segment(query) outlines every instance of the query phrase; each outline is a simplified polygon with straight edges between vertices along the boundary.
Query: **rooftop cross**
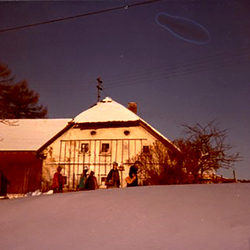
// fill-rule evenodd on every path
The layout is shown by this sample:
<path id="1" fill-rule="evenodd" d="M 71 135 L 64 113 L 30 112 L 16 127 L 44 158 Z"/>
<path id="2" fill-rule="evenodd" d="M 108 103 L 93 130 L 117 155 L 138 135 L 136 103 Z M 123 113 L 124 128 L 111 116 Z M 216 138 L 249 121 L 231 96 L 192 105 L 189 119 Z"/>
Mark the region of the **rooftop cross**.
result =
<path id="1" fill-rule="evenodd" d="M 98 85 L 96 86 L 97 88 L 97 102 L 101 101 L 100 100 L 100 90 L 102 90 L 102 82 L 99 76 L 97 79 Z"/>

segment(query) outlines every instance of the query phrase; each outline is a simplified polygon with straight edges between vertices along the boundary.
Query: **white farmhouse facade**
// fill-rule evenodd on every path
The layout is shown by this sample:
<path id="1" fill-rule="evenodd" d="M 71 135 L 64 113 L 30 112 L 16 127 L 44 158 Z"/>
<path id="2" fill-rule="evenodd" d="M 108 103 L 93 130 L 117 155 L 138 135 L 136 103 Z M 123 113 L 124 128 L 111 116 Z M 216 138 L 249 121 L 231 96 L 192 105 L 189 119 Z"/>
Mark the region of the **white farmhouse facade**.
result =
<path id="1" fill-rule="evenodd" d="M 63 169 L 62 173 L 66 178 L 66 189 L 71 190 L 76 190 L 81 175 L 85 166 L 94 171 L 100 187 L 105 187 L 105 179 L 112 167 L 112 163 L 116 161 L 120 167 L 120 172 L 122 187 L 126 186 L 124 180 L 129 171 L 129 167 L 133 164 L 132 160 L 139 153 L 143 151 L 147 151 L 150 145 L 157 140 L 161 142 L 170 150 L 179 153 L 179 149 L 170 142 L 170 141 L 132 111 L 108 97 L 81 113 L 68 123 L 66 127 L 63 129 L 47 142 L 38 150 L 38 154 L 43 160 L 43 181 L 42 185 L 43 189 L 48 189 L 54 172 L 59 164 Z"/>

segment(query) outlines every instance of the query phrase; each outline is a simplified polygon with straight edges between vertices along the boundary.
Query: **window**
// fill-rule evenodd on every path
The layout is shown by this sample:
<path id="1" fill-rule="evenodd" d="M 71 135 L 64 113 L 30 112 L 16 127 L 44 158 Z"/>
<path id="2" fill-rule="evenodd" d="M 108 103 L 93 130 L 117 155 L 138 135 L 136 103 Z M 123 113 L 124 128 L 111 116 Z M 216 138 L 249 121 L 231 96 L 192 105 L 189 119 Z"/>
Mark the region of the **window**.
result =
<path id="1" fill-rule="evenodd" d="M 84 153 L 88 153 L 89 151 L 89 144 L 87 143 L 81 143 L 81 152 Z"/>
<path id="2" fill-rule="evenodd" d="M 109 143 L 102 143 L 101 153 L 108 153 L 110 148 L 110 147 Z"/>
<path id="3" fill-rule="evenodd" d="M 143 153 L 149 153 L 149 146 L 143 146 Z"/>

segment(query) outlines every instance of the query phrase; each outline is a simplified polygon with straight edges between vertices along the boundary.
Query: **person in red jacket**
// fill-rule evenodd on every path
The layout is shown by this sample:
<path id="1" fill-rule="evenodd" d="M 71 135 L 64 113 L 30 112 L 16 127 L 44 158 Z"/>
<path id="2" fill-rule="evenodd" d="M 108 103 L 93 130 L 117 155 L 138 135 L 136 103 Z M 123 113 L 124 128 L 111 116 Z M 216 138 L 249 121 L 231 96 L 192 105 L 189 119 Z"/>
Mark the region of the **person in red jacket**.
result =
<path id="1" fill-rule="evenodd" d="M 62 168 L 59 166 L 58 165 L 57 171 L 55 174 L 54 172 L 52 187 L 54 193 L 62 193 L 63 191 L 64 184 L 64 180 L 62 175 L 61 172 Z"/>

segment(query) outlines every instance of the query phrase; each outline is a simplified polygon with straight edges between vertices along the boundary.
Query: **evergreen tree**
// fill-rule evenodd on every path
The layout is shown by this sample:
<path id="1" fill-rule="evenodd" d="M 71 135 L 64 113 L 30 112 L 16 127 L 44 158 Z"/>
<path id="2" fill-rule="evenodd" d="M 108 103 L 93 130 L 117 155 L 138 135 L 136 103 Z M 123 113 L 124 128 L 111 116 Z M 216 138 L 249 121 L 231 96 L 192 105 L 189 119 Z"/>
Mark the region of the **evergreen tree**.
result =
<path id="1" fill-rule="evenodd" d="M 39 98 L 39 94 L 34 91 L 29 89 L 27 81 L 25 80 L 15 83 L 14 81 L 14 77 L 11 77 L 11 71 L 7 66 L 0 62 L 0 121 L 3 121 L 7 119 L 33 118 L 45 118 L 47 114 L 47 108 L 42 105 L 38 105 Z"/>

